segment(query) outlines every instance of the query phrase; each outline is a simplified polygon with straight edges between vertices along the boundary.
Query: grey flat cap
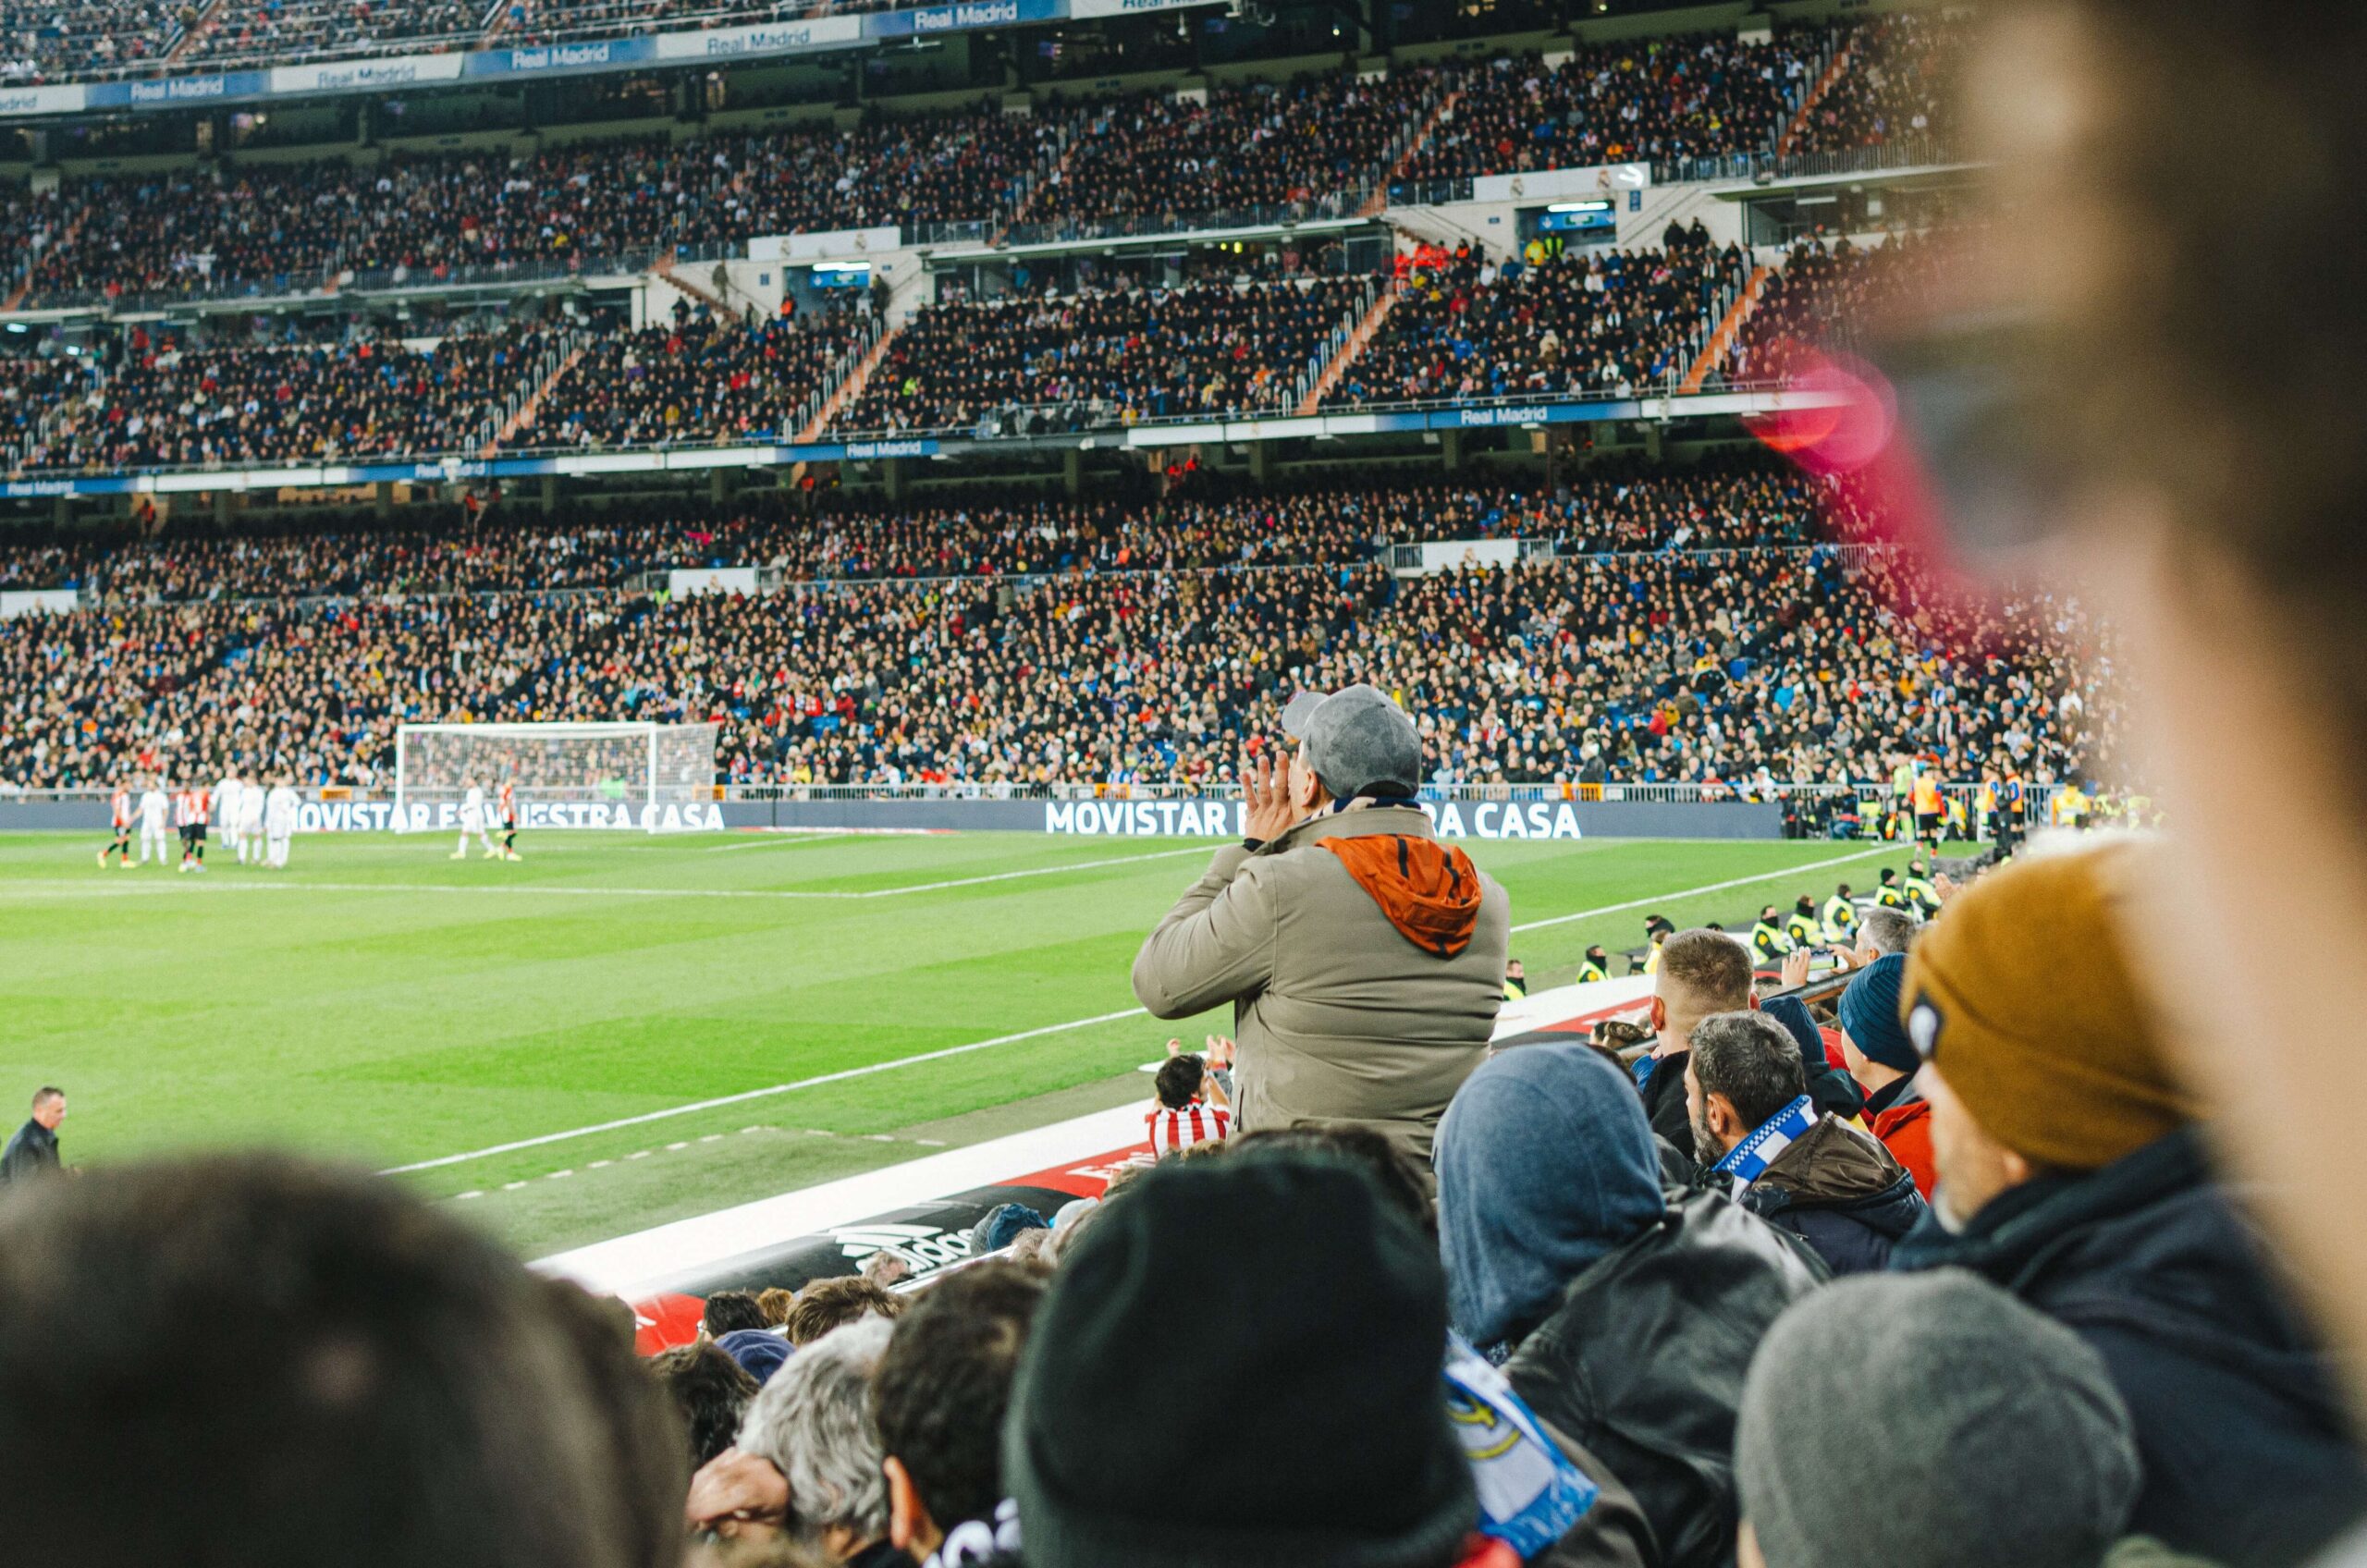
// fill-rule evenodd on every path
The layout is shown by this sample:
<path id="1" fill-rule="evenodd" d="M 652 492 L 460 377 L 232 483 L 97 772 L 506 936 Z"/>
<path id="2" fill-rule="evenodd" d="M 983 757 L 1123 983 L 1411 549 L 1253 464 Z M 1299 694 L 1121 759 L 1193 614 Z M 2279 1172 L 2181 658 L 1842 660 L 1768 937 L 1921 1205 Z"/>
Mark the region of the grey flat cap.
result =
<path id="1" fill-rule="evenodd" d="M 1283 729 L 1301 743 L 1302 759 L 1334 797 L 1343 800 L 1361 795 L 1412 797 L 1419 790 L 1422 746 L 1412 720 L 1393 701 L 1370 684 L 1359 683 L 1326 696 L 1302 692 L 1283 711 Z"/>

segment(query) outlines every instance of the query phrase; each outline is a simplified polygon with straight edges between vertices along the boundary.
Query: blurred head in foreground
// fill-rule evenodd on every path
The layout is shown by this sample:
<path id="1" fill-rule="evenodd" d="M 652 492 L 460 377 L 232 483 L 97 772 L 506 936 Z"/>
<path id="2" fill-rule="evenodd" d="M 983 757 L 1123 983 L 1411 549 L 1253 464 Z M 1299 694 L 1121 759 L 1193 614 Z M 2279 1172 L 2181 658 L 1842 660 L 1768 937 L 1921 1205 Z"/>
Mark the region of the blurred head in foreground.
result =
<path id="1" fill-rule="evenodd" d="M 2024 202 L 2030 221 L 2001 224 L 1990 271 L 1997 297 L 2027 312 L 2026 359 L 2013 368 L 2029 529 L 2116 624 L 2136 696 L 2133 742 L 2177 829 L 2156 896 L 2142 901 L 2150 953 L 2214 953 L 2220 973 L 2261 979 L 2249 1031 L 2276 1048 L 2237 1053 L 2194 1037 L 2208 1014 L 2155 973 L 2186 1070 L 2218 1112 L 2222 1153 L 2269 1181 L 2267 1205 L 2300 1259 L 2306 1289 L 2349 1349 L 2356 1394 L 2367 1391 L 2367 1238 L 2355 1189 L 2326 1158 L 2352 1142 L 2349 1109 L 2367 1095 L 2367 1054 L 2356 1048 L 2355 976 L 2367 969 L 2367 321 L 2355 298 L 2367 244 L 2367 8 L 2282 0 L 2230 7 L 2209 0 L 2019 0 L 1993 9 L 1968 85 L 1978 153 L 1996 160 L 1995 185 Z M 2231 224 L 2196 191 L 2242 190 L 2244 221 Z"/>
<path id="2" fill-rule="evenodd" d="M 251 1568 L 337 1562 L 387 1568 L 648 1568 L 678 1554 L 687 1444 L 661 1387 L 633 1362 L 630 1334 L 575 1287 L 538 1278 L 491 1242 L 384 1181 L 275 1157 L 238 1155 L 129 1167 L 10 1193 L 0 1204 L 0 1517 L 38 1524 L 46 1560 L 85 1565 L 232 1561 Z"/>

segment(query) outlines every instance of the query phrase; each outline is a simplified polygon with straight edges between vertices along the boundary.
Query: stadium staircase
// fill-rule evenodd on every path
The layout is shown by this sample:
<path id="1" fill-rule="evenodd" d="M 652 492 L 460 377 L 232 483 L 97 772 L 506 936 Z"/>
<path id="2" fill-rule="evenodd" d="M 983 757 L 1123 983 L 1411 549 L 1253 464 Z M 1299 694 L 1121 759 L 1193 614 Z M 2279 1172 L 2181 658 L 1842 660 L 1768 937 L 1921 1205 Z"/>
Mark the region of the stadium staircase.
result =
<path id="1" fill-rule="evenodd" d="M 1755 265 L 1748 279 L 1705 343 L 1677 390 L 1680 397 L 1697 394 L 1723 358 L 1747 318 L 1755 308 L 1773 270 L 1765 264 Z"/>
<path id="2" fill-rule="evenodd" d="M 1361 218 L 1368 219 L 1380 216 L 1388 208 L 1391 190 L 1419 151 L 1427 145 L 1437 126 L 1450 118 L 1461 96 L 1460 89 L 1447 93 L 1405 144 L 1391 166 L 1388 176 L 1368 197 L 1356 214 Z"/>
<path id="3" fill-rule="evenodd" d="M 1065 180 L 1066 173 L 1083 137 L 1070 137 L 1051 171 L 1031 182 L 1026 191 L 1008 219 L 997 228 L 988 242 L 990 246 L 1000 246 L 1012 228 L 1028 219 L 1040 194 L 1049 186 Z"/>
<path id="4" fill-rule="evenodd" d="M 1311 417 L 1318 412 L 1322 399 L 1348 365 L 1355 362 L 1384 320 L 1404 289 L 1402 282 L 1393 278 L 1381 292 L 1343 345 L 1294 410 L 1296 417 Z"/>
<path id="5" fill-rule="evenodd" d="M 1842 42 L 1825 70 L 1803 98 L 1799 107 L 1777 141 L 1775 151 L 1778 157 L 1789 154 L 1797 137 L 1808 127 L 1809 117 L 1815 107 L 1848 69 L 1857 39 L 1855 35 Z"/>
<path id="6" fill-rule="evenodd" d="M 794 440 L 800 444 L 816 441 L 839 410 L 857 398 L 884 357 L 889 342 L 896 336 L 897 328 L 888 327 L 883 329 L 864 357 L 830 393 L 813 418 L 797 432 Z"/>
<path id="7" fill-rule="evenodd" d="M 677 271 L 674 258 L 662 254 L 653 262 L 650 269 L 653 276 L 665 281 L 667 285 L 705 306 L 719 316 L 728 317 L 735 313 L 725 300 L 711 289 Z"/>
<path id="8" fill-rule="evenodd" d="M 183 29 L 164 57 L 164 62 L 168 64 L 181 59 L 195 42 L 216 26 L 225 7 L 225 0 L 212 0 L 194 21 Z"/>
<path id="9" fill-rule="evenodd" d="M 570 373 L 585 353 L 586 346 L 579 343 L 566 356 L 553 372 L 519 405 L 494 437 L 479 450 L 479 458 L 493 458 L 498 449 L 506 447 L 520 431 L 533 423 L 543 399 L 560 379 Z"/>

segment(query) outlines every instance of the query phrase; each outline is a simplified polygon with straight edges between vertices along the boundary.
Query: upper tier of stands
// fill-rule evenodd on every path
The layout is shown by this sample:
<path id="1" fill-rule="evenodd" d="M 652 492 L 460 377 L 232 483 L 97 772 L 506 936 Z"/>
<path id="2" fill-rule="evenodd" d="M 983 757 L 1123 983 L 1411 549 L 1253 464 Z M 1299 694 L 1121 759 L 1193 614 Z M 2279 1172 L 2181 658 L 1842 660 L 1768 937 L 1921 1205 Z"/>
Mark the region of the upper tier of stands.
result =
<path id="1" fill-rule="evenodd" d="M 1533 263 L 1425 248 L 1390 275 L 1243 274 L 1153 284 L 1114 268 L 1073 294 L 1037 288 L 981 301 L 951 296 L 889 329 L 861 300 L 852 310 L 767 320 L 690 307 L 643 328 L 521 316 L 409 340 L 333 322 L 268 338 L 200 337 L 182 328 L 134 324 L 78 356 L 0 350 L 0 469 L 31 474 L 779 443 L 804 437 L 940 435 L 987 439 L 1108 429 L 1155 422 L 1509 399 L 1621 397 L 1680 383 L 1696 368 L 1724 388 L 1772 385 L 1799 366 L 1804 345 L 1847 344 L 1858 323 L 1929 281 L 1937 263 L 1932 243 L 1904 236 L 1877 248 L 1801 246 L 1773 275 L 1730 339 L 1711 336 L 1752 268 L 1743 252 L 1679 230 L 1674 250 L 1569 251 Z"/>
<path id="2" fill-rule="evenodd" d="M 0 286 L 25 307 L 319 293 L 346 278 L 423 278 L 644 266 L 653 256 L 736 246 L 755 236 L 894 225 L 916 231 L 954 224 L 975 237 L 1069 238 L 1356 213 L 1387 194 L 1424 195 L 1435 180 L 1610 161 L 1687 159 L 1765 152 L 1784 131 L 1817 63 L 1845 49 L 1846 71 L 1827 92 L 1812 133 L 1820 149 L 1883 144 L 1920 116 L 1919 134 L 1944 131 L 1922 104 L 1956 36 L 1947 23 L 1788 28 L 1760 44 L 1709 34 L 1585 47 L 1551 67 L 1533 55 L 1453 65 L 1401 65 L 1376 78 L 1348 68 L 1281 81 L 1210 85 L 1204 103 L 1158 92 L 1042 100 L 1025 116 L 991 108 L 827 123 L 507 151 L 398 152 L 300 163 L 224 160 L 162 172 L 68 177 L 43 194 L 0 185 Z"/>

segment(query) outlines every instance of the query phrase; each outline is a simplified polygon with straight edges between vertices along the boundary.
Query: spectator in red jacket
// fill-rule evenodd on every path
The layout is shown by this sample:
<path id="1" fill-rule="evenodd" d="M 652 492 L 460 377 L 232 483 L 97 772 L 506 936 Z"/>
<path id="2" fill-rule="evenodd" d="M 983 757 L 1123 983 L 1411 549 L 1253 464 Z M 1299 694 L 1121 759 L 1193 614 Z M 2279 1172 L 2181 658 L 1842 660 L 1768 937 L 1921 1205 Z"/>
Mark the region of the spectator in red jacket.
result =
<path id="1" fill-rule="evenodd" d="M 1848 1071 L 1867 1094 L 1865 1110 L 1876 1137 L 1913 1176 L 1918 1192 L 1929 1202 L 1934 1188 L 1934 1165 L 1928 1119 L 1930 1108 L 1914 1082 L 1919 1060 L 1899 1017 L 1899 994 L 1906 960 L 1904 954 L 1891 952 L 1858 973 L 1843 993 L 1838 1009 Z"/>

